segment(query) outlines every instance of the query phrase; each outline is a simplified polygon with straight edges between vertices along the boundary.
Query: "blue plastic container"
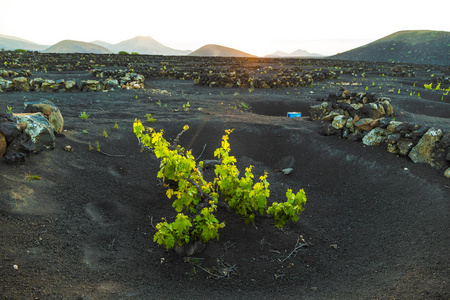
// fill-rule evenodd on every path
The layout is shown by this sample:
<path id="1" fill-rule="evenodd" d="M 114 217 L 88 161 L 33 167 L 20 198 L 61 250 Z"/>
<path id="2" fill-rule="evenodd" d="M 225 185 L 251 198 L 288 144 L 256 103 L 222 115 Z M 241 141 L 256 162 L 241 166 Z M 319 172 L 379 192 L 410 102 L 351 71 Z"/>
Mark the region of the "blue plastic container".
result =
<path id="1" fill-rule="evenodd" d="M 303 116 L 302 115 L 301 112 L 288 112 L 287 115 L 288 118 L 299 117 Z"/>

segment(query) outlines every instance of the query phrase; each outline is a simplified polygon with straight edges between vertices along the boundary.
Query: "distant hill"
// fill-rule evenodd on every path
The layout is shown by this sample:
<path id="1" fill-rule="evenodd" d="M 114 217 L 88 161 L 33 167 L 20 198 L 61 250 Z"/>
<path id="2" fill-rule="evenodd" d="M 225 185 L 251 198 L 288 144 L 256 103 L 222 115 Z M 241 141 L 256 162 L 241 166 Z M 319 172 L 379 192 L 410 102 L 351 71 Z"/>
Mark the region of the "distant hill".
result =
<path id="1" fill-rule="evenodd" d="M 104 47 L 95 44 L 78 41 L 70 40 L 64 40 L 40 52 L 47 53 L 87 53 L 102 54 L 106 54 L 113 53 L 112 51 Z"/>
<path id="2" fill-rule="evenodd" d="M 291 53 L 287 53 L 282 51 L 277 51 L 271 54 L 265 56 L 265 57 L 274 58 L 280 58 L 286 57 L 284 58 L 297 57 L 324 57 L 324 55 L 316 53 L 311 53 L 305 50 L 299 49 Z"/>
<path id="3" fill-rule="evenodd" d="M 265 57 L 274 58 L 284 57 L 288 57 L 289 55 L 290 54 L 282 51 L 277 51 L 271 54 L 266 55 Z"/>
<path id="4" fill-rule="evenodd" d="M 392 62 L 450 65 L 450 32 L 442 31 L 415 30 L 409 31 L 400 31 L 387 36 L 366 45 L 329 57 L 331 59 L 354 60 L 384 62 Z"/>
<path id="5" fill-rule="evenodd" d="M 109 43 L 97 40 L 95 41 L 90 42 L 90 43 L 98 45 L 108 49 L 112 50 L 112 49 L 114 45 L 114 44 Z"/>
<path id="6" fill-rule="evenodd" d="M 255 56 L 247 53 L 231 48 L 213 44 L 209 44 L 200 48 L 189 54 L 189 56 L 212 56 L 233 57 L 257 57 Z"/>
<path id="7" fill-rule="evenodd" d="M 168 55 L 187 55 L 192 51 L 186 50 L 179 50 L 168 47 L 160 43 L 154 39 L 150 36 L 136 36 L 136 37 L 126 40 L 114 45 L 103 42 L 95 42 L 98 44 L 103 46 L 109 46 L 107 48 L 112 50 L 113 52 L 117 53 L 120 51 L 132 52 L 136 52 L 140 54 Z"/>
<path id="8" fill-rule="evenodd" d="M 4 35 L 0 35 L 0 49 L 8 50 L 25 49 L 23 50 L 38 51 L 43 50 L 49 47 L 48 45 L 41 45 L 30 41 L 15 37 L 11 36 Z"/>

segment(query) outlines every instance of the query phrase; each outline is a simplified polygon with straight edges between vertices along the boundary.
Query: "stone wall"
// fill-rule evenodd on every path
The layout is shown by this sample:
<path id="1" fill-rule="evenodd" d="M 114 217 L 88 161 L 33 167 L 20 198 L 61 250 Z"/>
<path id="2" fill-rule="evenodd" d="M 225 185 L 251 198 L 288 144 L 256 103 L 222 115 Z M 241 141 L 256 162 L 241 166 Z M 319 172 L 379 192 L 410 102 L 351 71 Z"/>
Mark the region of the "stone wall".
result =
<path id="1" fill-rule="evenodd" d="M 312 120 L 322 120 L 321 134 L 326 135 L 336 135 L 344 139 L 355 141 L 360 141 L 369 146 L 379 145 L 385 147 L 388 152 L 399 155 L 409 157 L 414 163 L 425 163 L 444 171 L 445 177 L 450 178 L 450 132 L 445 132 L 441 129 L 413 123 L 395 121 L 394 110 L 389 98 L 376 96 L 368 93 L 351 93 L 347 90 L 336 94 L 330 94 L 327 99 L 317 99 L 321 104 L 310 107 L 310 116 Z"/>
<path id="2" fill-rule="evenodd" d="M 31 76 L 31 71 L 25 71 L 13 72 L 11 71 L 4 71 L 0 73 L 0 92 L 11 92 L 18 91 L 29 92 L 33 91 L 42 92 L 87 92 L 108 90 L 109 91 L 114 91 L 114 89 L 140 89 L 144 88 L 144 83 L 145 79 L 143 75 L 128 71 L 123 71 L 112 73 L 106 78 L 103 80 L 66 80 L 62 79 L 58 80 L 53 80 L 40 78 L 28 79 L 27 77 Z M 93 70 L 97 72 L 90 71 L 96 77 L 104 77 L 96 75 L 104 73 L 100 70 Z M 6 73 L 11 79 L 4 79 L 1 75 Z M 22 75 L 27 75 L 26 77 Z"/>

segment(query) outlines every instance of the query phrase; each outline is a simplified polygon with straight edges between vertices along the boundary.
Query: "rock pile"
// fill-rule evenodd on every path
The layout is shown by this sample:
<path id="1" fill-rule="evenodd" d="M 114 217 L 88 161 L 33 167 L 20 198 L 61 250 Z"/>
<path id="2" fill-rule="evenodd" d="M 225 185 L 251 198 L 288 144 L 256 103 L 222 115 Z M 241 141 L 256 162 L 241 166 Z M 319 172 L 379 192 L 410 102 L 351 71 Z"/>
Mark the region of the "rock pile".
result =
<path id="1" fill-rule="evenodd" d="M 62 133 L 64 122 L 61 114 L 58 108 L 49 100 L 43 100 L 35 102 L 25 102 L 25 112 L 20 114 L 0 113 L 0 158 L 4 157 L 5 161 L 9 163 L 20 162 L 24 160 L 27 155 L 40 152 L 46 149 L 53 149 L 55 146 L 55 133 Z"/>
<path id="2" fill-rule="evenodd" d="M 385 146 L 388 152 L 399 155 L 407 156 L 416 163 L 426 163 L 436 168 L 446 170 L 444 175 L 450 179 L 450 133 L 437 128 L 411 123 L 395 121 L 393 108 L 389 98 L 379 97 L 366 93 L 351 93 L 347 90 L 337 94 L 330 94 L 327 100 L 317 99 L 321 104 L 310 107 L 310 116 L 312 120 L 322 120 L 322 126 L 321 133 L 325 135 L 335 135 L 354 141 L 361 141 L 367 146 L 381 145 Z"/>
<path id="3" fill-rule="evenodd" d="M 119 87 L 123 89 L 139 89 L 144 88 L 144 84 L 145 78 L 143 75 L 133 72 L 126 70 L 110 70 L 104 71 L 100 69 L 94 69 L 90 71 L 90 74 L 98 78 L 98 77 L 103 78 L 108 78 L 104 82 L 105 89 L 110 89 L 114 87 L 114 86 Z"/>

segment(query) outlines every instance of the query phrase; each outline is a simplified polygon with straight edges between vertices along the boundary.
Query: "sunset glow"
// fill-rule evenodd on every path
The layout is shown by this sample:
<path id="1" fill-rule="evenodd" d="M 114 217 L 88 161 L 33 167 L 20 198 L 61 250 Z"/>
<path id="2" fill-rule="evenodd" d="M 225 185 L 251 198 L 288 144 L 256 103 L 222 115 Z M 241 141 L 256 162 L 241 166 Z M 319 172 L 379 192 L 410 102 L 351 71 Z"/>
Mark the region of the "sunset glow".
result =
<path id="1" fill-rule="evenodd" d="M 19 2 L 11 0 L 0 0 L 0 34 L 18 37 L 40 44 L 51 45 L 65 39 L 69 39 L 87 42 L 98 40 L 115 43 L 140 35 L 152 37 L 166 46 L 182 50 L 194 50 L 206 44 L 219 44 L 256 55 L 261 56 L 280 50 L 288 53 L 299 49 L 329 55 L 355 48 L 400 30 L 417 30 L 422 29 L 450 31 L 450 26 L 446 9 L 433 9 L 433 13 L 424 13 L 422 5 L 414 5 L 409 1 L 392 1 L 382 0 L 371 3 L 350 0 L 338 1 L 302 1 L 294 0 L 270 2 L 233 0 L 221 1 L 195 0 L 191 1 L 177 0 L 153 1 L 139 0 L 117 4 L 119 2 L 82 0 L 71 2 L 52 0 L 24 0 Z M 432 3 L 434 7 L 448 7 L 447 1 L 439 0 Z"/>

